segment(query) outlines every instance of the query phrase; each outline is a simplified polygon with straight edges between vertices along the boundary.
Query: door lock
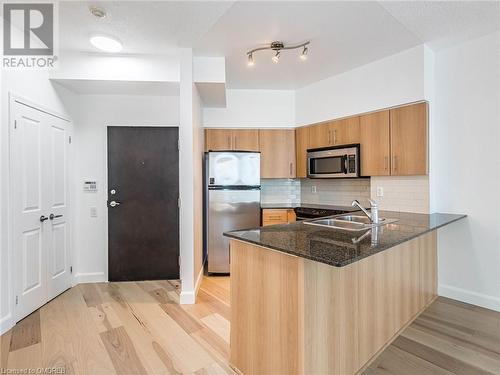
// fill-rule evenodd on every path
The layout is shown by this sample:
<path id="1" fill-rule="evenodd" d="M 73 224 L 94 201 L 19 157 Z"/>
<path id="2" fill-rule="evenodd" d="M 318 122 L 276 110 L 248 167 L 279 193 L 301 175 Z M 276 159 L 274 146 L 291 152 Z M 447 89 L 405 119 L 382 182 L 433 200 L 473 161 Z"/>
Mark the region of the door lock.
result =
<path id="1" fill-rule="evenodd" d="M 115 207 L 119 205 L 120 205 L 120 203 L 115 201 L 111 201 L 109 204 L 110 207 Z"/>

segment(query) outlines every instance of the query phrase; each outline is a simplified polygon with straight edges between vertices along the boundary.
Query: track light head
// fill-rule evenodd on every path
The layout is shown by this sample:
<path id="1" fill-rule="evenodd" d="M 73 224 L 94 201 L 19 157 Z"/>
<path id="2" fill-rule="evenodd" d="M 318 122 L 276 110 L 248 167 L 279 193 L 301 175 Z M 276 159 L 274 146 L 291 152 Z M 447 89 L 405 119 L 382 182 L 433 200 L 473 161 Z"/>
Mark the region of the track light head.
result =
<path id="1" fill-rule="evenodd" d="M 275 63 L 278 63 L 280 58 L 280 51 L 276 51 L 276 54 L 272 57 L 272 61 Z"/>
<path id="2" fill-rule="evenodd" d="M 303 50 L 300 56 L 301 59 L 303 60 L 307 60 L 308 48 L 307 46 L 304 46 Z"/>
<path id="3" fill-rule="evenodd" d="M 254 61 L 253 54 L 251 53 L 249 53 L 247 58 L 248 60 L 247 62 L 248 66 L 252 66 L 256 63 Z"/>

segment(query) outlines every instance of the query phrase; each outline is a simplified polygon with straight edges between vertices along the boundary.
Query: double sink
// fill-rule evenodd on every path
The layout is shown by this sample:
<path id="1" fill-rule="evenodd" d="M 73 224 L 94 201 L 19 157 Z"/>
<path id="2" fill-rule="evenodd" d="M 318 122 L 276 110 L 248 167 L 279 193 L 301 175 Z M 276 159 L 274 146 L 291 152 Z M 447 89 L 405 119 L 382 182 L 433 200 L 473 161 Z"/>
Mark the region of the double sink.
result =
<path id="1" fill-rule="evenodd" d="M 379 218 L 377 223 L 372 222 L 371 219 L 365 216 L 348 214 L 350 215 L 343 215 L 339 216 L 322 218 L 304 221 L 304 224 L 325 227 L 342 230 L 355 232 L 367 230 L 377 227 L 392 223 L 397 221 L 397 219 Z"/>

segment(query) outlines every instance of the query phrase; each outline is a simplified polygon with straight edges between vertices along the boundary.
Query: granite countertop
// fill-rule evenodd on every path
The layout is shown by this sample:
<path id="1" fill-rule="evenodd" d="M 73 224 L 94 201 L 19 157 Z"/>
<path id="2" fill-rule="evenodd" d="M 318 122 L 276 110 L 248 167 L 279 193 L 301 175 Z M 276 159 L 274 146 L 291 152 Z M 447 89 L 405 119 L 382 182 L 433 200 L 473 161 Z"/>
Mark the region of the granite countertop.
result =
<path id="1" fill-rule="evenodd" d="M 380 217 L 398 219 L 398 221 L 378 227 L 378 242 L 372 245 L 372 238 L 374 234 L 370 231 L 352 232 L 304 224 L 300 222 L 227 232 L 225 236 L 300 257 L 338 267 L 342 267 L 397 245 L 466 217 L 466 215 L 437 213 L 431 214 L 421 214 L 384 211 L 380 211 Z M 364 238 L 359 238 L 365 234 Z"/>

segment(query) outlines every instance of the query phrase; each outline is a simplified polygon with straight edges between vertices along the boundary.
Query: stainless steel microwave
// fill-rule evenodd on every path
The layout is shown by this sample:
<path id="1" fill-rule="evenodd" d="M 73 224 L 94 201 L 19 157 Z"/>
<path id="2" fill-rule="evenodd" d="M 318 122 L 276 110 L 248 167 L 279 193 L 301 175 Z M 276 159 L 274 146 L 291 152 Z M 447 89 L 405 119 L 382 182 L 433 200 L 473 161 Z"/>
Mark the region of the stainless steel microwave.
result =
<path id="1" fill-rule="evenodd" d="M 355 178 L 360 176 L 359 144 L 355 144 L 353 145 L 339 146 L 330 148 L 312 149 L 308 150 L 307 155 L 307 174 L 309 178 Z"/>

